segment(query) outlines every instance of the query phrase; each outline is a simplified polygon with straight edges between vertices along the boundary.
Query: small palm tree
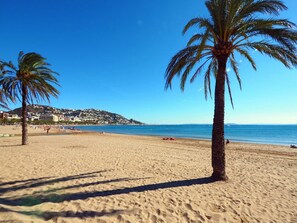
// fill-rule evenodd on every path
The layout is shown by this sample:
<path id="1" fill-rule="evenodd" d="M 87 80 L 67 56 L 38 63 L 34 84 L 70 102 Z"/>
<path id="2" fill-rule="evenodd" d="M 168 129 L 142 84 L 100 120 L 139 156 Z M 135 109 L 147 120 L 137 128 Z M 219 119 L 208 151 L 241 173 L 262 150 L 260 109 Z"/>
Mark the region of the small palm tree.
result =
<path id="1" fill-rule="evenodd" d="M 256 51 L 265 54 L 279 61 L 288 68 L 296 67 L 297 63 L 297 59 L 296 44 L 297 40 L 296 25 L 285 19 L 268 18 L 267 15 L 277 16 L 281 10 L 288 9 L 281 0 L 207 0 L 205 4 L 210 14 L 210 18 L 195 18 L 189 21 L 184 28 L 183 33 L 187 32 L 189 28 L 194 27 L 198 28 L 202 31 L 192 36 L 187 45 L 187 47 L 177 53 L 171 60 L 167 68 L 165 75 L 166 82 L 165 89 L 171 88 L 172 81 L 175 76 L 181 76 L 180 89 L 184 90 L 185 84 L 191 71 L 194 69 L 193 75 L 190 80 L 191 84 L 195 79 L 203 70 L 206 65 L 204 80 L 205 98 L 211 91 L 211 75 L 214 74 L 215 80 L 215 105 L 212 136 L 212 163 L 213 171 L 212 176 L 214 180 L 226 180 L 225 163 L 224 126 L 225 94 L 225 85 L 227 85 L 232 105 L 233 106 L 229 77 L 226 68 L 229 63 L 234 72 L 241 88 L 241 81 L 238 70 L 238 64 L 235 57 L 239 55 L 247 59 L 256 71 L 256 64 L 248 50 Z M 262 18 L 258 17 L 262 14 L 267 14 Z"/>
<path id="2" fill-rule="evenodd" d="M 38 103 L 41 99 L 45 99 L 49 102 L 51 96 L 58 97 L 59 92 L 52 84 L 59 86 L 58 81 L 55 76 L 59 74 L 48 68 L 49 64 L 45 62 L 47 60 L 39 54 L 33 52 L 25 54 L 21 51 L 18 57 L 18 67 L 14 66 L 12 62 L 8 63 L 1 61 L 1 63 L 7 73 L 0 78 L 0 84 L 6 92 L 14 98 L 18 99 L 22 104 L 22 145 L 27 145 L 27 103 L 32 104 L 35 99 Z"/>

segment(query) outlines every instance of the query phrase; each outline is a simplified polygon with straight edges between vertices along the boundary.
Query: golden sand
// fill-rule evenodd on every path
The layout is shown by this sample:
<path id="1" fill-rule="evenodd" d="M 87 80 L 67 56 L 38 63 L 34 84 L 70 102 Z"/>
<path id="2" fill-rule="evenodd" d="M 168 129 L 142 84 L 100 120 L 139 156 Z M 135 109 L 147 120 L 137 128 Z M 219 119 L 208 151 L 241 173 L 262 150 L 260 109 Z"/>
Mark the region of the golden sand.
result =
<path id="1" fill-rule="evenodd" d="M 297 222 L 297 150 L 280 146 L 231 143 L 226 147 L 227 173 L 230 179 L 226 182 L 210 182 L 211 171 L 210 142 L 186 139 L 179 139 L 172 141 L 165 141 L 158 137 L 132 136 L 94 133 L 68 134 L 46 134 L 42 128 L 29 127 L 29 133 L 34 135 L 29 138 L 29 145 L 21 146 L 20 127 L 7 127 L 0 126 L 0 133 L 16 134 L 12 137 L 0 137 L 0 222 L 121 222 L 126 223 L 142 222 L 146 223 L 164 222 L 168 223 L 187 222 Z M 49 133 L 66 133 L 68 132 L 57 130 Z"/>

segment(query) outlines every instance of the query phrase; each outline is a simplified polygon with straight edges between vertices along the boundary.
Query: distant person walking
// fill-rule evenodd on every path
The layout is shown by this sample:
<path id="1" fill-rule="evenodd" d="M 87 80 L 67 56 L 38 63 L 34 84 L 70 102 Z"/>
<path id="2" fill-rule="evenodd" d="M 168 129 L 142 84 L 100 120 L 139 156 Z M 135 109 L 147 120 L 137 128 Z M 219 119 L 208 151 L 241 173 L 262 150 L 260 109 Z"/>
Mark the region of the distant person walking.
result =
<path id="1" fill-rule="evenodd" d="M 48 134 L 51 128 L 51 126 L 45 126 L 44 129 L 47 133 Z"/>

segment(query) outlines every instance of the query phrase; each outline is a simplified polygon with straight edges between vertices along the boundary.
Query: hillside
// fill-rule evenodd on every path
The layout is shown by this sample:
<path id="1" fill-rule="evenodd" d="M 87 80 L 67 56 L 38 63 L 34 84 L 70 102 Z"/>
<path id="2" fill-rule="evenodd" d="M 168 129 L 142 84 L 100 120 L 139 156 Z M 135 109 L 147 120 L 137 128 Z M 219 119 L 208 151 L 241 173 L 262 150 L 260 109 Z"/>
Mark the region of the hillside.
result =
<path id="1" fill-rule="evenodd" d="M 84 122 L 91 122 L 95 124 L 112 124 L 133 125 L 140 125 L 145 124 L 140 122 L 133 119 L 128 119 L 118 114 L 102 110 L 92 109 L 67 109 L 63 108 L 61 109 L 49 106 L 39 105 L 28 105 L 27 109 L 29 118 L 36 117 L 38 120 L 40 117 L 53 115 L 58 116 L 61 121 Z M 21 108 L 17 108 L 9 112 L 11 114 L 16 114 L 21 117 Z"/>

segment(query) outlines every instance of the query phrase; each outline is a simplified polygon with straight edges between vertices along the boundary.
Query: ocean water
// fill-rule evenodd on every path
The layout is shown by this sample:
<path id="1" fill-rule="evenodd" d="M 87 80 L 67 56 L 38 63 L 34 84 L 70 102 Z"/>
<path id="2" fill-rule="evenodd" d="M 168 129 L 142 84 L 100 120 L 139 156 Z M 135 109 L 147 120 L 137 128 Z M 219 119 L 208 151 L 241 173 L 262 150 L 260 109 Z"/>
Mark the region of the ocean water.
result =
<path id="1" fill-rule="evenodd" d="M 208 124 L 193 124 L 189 125 L 154 125 L 132 126 L 128 125 L 86 126 L 76 126 L 76 128 L 81 130 L 88 131 L 105 132 L 121 134 L 140 135 L 145 135 L 167 137 L 185 138 L 202 139 L 211 139 L 212 129 L 212 125 Z M 297 125 L 241 125 L 234 124 L 230 125 L 225 125 L 225 138 L 231 141 L 244 142 L 267 144 L 288 145 L 293 144 L 297 144 Z"/>

